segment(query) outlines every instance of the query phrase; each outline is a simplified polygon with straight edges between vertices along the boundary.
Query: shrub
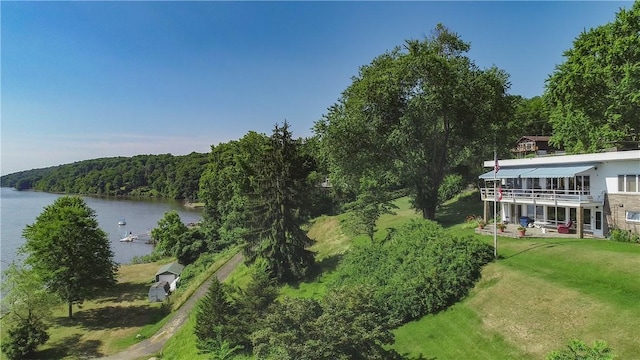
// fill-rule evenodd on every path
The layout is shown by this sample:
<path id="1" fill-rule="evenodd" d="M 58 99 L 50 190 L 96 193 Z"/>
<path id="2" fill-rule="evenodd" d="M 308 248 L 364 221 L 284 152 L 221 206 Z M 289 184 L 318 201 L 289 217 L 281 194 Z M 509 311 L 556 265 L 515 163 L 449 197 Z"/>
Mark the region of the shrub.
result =
<path id="1" fill-rule="evenodd" d="M 25 321 L 21 321 L 16 325 L 8 330 L 7 338 L 3 339 L 1 347 L 3 352 L 6 354 L 8 359 L 20 359 L 31 358 L 38 346 L 45 343 L 50 338 L 46 330 L 48 328 L 42 321 L 34 319 L 28 319 Z"/>
<path id="2" fill-rule="evenodd" d="M 481 267 L 493 259 L 493 248 L 473 238 L 456 238 L 446 233 L 439 224 L 426 220 L 414 220 L 400 228 L 383 244 L 372 244 L 355 248 L 345 256 L 337 271 L 337 278 L 333 285 L 350 287 L 361 285 L 370 286 L 375 289 L 373 298 L 385 311 L 390 320 L 403 322 L 445 309 L 463 297 L 479 278 Z"/>
<path id="3" fill-rule="evenodd" d="M 612 349 L 608 347 L 607 343 L 601 340 L 595 341 L 593 347 L 589 347 L 585 342 L 578 340 L 571 340 L 569 344 L 567 345 L 568 349 L 557 351 L 553 351 L 547 355 L 546 360 L 610 360 L 615 358 Z"/>
<path id="4" fill-rule="evenodd" d="M 630 231 L 626 231 L 621 229 L 615 228 L 611 230 L 610 234 L 610 238 L 612 241 L 623 242 L 636 243 L 640 243 L 640 235 L 636 234 L 634 234 Z"/>

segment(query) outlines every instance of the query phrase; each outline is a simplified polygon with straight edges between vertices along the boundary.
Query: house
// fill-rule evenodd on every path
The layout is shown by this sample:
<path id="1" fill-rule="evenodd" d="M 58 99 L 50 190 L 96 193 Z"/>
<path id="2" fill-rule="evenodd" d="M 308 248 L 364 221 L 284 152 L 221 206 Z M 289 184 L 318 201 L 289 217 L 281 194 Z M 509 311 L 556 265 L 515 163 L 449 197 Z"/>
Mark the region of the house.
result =
<path id="1" fill-rule="evenodd" d="M 556 148 L 549 144 L 550 136 L 522 136 L 516 143 L 516 148 L 512 150 L 516 155 L 516 157 L 521 158 L 526 156 L 530 154 L 541 155 L 553 154 L 558 152 L 561 150 Z"/>
<path id="2" fill-rule="evenodd" d="M 519 223 L 521 219 L 531 219 L 536 225 L 557 229 L 557 226 L 571 222 L 570 231 L 581 239 L 585 234 L 595 237 L 606 237 L 610 229 L 617 228 L 640 234 L 640 150 L 630 150 L 576 155 L 567 155 L 505 160 L 498 160 L 499 169 L 496 173 L 492 170 L 479 176 L 486 181 L 481 189 L 481 197 L 484 203 L 484 216 L 486 220 L 494 203 L 503 221 L 514 223 Z M 494 159 L 484 162 L 485 168 L 494 168 Z"/>
<path id="3" fill-rule="evenodd" d="M 155 277 L 155 282 L 165 281 L 169 283 L 170 287 L 170 291 L 175 291 L 178 283 L 180 279 L 180 275 L 184 267 L 184 266 L 176 262 L 172 262 L 174 263 L 167 264 L 163 266 L 156 272 Z"/>
<path id="4" fill-rule="evenodd" d="M 166 281 L 159 281 L 152 285 L 149 290 L 148 296 L 149 302 L 160 302 L 164 301 L 166 297 L 170 294 L 170 284 Z"/>

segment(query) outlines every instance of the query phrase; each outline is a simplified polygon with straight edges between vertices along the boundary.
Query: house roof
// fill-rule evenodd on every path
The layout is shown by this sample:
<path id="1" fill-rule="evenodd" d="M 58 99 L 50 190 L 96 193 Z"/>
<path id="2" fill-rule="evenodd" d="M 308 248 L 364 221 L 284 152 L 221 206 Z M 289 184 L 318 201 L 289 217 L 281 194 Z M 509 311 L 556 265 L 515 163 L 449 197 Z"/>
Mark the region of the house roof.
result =
<path id="1" fill-rule="evenodd" d="M 174 263 L 167 264 L 163 266 L 156 272 L 155 276 L 165 273 L 171 273 L 176 275 L 180 275 L 181 272 L 184 268 L 184 266 L 176 262 L 172 262 Z"/>
<path id="2" fill-rule="evenodd" d="M 522 140 L 539 141 L 549 141 L 550 137 L 551 136 L 523 136 L 517 141 L 518 143 L 522 141 Z"/>
<path id="3" fill-rule="evenodd" d="M 479 176 L 480 179 L 489 180 L 511 178 L 539 178 L 544 177 L 549 178 L 568 177 L 572 177 L 593 168 L 597 164 L 586 164 L 582 165 L 566 166 L 567 165 L 559 166 L 527 167 L 506 168 L 502 168 L 495 174 L 493 170 Z"/>
<path id="4" fill-rule="evenodd" d="M 501 168 L 513 167 L 538 167 L 554 165 L 566 165 L 564 166 L 592 164 L 600 162 L 621 161 L 627 161 L 631 160 L 636 161 L 640 160 L 640 150 L 629 150 L 627 151 L 608 152 L 572 155 L 561 155 L 519 159 L 499 159 L 499 164 Z M 493 168 L 495 164 L 495 159 L 484 161 L 483 166 L 487 168 Z"/>

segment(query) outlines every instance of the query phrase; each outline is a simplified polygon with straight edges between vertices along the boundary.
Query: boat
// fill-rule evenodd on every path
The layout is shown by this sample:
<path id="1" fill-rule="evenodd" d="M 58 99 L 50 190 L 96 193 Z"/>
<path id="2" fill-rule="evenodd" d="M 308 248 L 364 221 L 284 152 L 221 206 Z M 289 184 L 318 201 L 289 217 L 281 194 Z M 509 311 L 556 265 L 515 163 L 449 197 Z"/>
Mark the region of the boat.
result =
<path id="1" fill-rule="evenodd" d="M 130 233 L 126 236 L 124 238 L 120 239 L 120 242 L 131 242 L 135 240 L 138 240 L 138 236 Z"/>
<path id="2" fill-rule="evenodd" d="M 125 219 L 121 219 L 118 223 L 118 225 L 122 226 L 126 225 L 126 223 Z"/>

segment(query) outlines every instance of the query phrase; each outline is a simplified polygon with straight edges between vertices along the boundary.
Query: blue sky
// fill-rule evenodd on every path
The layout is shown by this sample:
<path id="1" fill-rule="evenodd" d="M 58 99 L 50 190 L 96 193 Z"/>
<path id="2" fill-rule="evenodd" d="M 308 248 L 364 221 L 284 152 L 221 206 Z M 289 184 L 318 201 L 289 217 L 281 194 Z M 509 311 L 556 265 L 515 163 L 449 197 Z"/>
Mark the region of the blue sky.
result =
<path id="1" fill-rule="evenodd" d="M 340 96 L 363 64 L 409 39 L 423 39 L 440 22 L 472 44 L 468 55 L 481 67 L 496 66 L 510 73 L 510 93 L 530 97 L 543 94 L 545 80 L 563 60 L 562 54 L 583 30 L 612 22 L 618 9 L 632 7 L 630 2 L 186 2 L 1 2 L 1 9 L 1 153 L 0 174 L 102 157 L 171 153 L 175 155 L 210 151 L 210 146 L 240 138 L 250 130 L 270 134 L 275 122 L 289 121 L 295 136 L 310 136 L 312 126 Z"/>

